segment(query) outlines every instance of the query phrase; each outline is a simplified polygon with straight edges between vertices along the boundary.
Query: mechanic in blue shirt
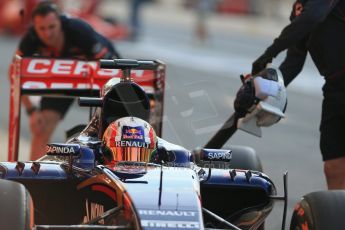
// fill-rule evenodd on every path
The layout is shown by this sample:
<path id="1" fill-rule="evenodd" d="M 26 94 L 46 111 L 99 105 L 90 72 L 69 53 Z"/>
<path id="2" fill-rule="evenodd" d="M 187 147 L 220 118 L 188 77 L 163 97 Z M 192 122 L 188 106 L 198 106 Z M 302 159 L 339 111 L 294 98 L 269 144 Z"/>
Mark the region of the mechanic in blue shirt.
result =
<path id="1" fill-rule="evenodd" d="M 22 39 L 16 54 L 26 57 L 30 56 L 60 58 L 75 58 L 89 60 L 94 60 L 104 58 L 120 58 L 120 56 L 113 46 L 111 42 L 97 32 L 88 24 L 80 19 L 70 18 L 62 14 L 57 5 L 49 1 L 43 1 L 36 6 L 32 13 L 32 21 L 33 25 L 28 31 Z M 31 159 L 34 160 L 45 154 L 45 148 L 50 139 L 57 124 L 62 120 L 74 99 L 56 98 L 45 98 L 44 96 L 40 102 L 40 108 L 35 107 L 26 95 L 22 101 L 26 108 L 27 113 L 30 117 L 30 126 L 32 134 L 31 151 Z"/>
<path id="2" fill-rule="evenodd" d="M 261 70 L 265 68 L 268 63 L 282 51 L 287 49 L 287 54 L 284 62 L 279 66 L 284 78 L 286 87 L 299 74 L 303 67 L 308 51 L 320 73 L 325 79 L 325 83 L 323 87 L 323 96 L 322 115 L 320 127 L 320 146 L 322 155 L 324 162 L 324 170 L 328 186 L 328 189 L 345 189 L 345 146 L 344 142 L 345 118 L 345 8 L 345 1 L 341 0 L 297 0 L 293 6 L 293 10 L 290 18 L 292 22 L 284 28 L 281 33 L 259 58 L 253 63 L 252 74 L 256 74 Z"/>

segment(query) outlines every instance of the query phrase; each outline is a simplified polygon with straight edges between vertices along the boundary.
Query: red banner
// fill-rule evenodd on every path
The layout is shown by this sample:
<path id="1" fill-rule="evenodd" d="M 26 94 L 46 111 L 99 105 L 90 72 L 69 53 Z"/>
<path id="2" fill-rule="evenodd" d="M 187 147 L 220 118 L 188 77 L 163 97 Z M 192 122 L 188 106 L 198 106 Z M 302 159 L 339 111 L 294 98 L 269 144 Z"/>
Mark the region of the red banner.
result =
<path id="1" fill-rule="evenodd" d="M 99 89 L 111 78 L 115 77 L 120 78 L 122 73 L 120 69 L 101 69 L 98 62 L 94 61 L 88 61 L 60 59 L 23 58 L 21 62 L 21 85 L 23 89 L 32 89 L 36 88 L 43 89 L 59 88 L 68 89 Z M 155 78 L 153 70 L 131 70 L 132 80 L 145 88 L 150 88 L 154 86 L 154 80 Z"/>

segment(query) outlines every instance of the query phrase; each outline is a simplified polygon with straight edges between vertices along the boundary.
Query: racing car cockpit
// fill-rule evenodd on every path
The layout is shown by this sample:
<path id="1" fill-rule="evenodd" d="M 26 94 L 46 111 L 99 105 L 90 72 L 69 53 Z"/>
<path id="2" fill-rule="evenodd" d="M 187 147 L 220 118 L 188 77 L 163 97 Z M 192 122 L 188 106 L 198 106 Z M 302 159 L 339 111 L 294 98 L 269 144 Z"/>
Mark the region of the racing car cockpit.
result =
<path id="1" fill-rule="evenodd" d="M 115 163 L 120 161 L 149 163 L 161 163 L 161 162 L 178 164 L 181 166 L 190 166 L 191 152 L 182 147 L 172 144 L 162 139 L 157 137 L 154 128 L 148 123 L 150 116 L 150 99 L 142 88 L 137 84 L 131 81 L 124 81 L 120 82 L 110 79 L 105 85 L 101 91 L 101 98 L 80 98 L 79 103 L 88 106 L 92 105 L 101 107 L 97 108 L 92 118 L 87 126 L 79 134 L 68 141 L 68 143 L 76 143 L 89 147 L 94 150 L 96 162 L 113 167 Z M 120 144 L 125 145 L 135 144 L 138 148 L 134 149 L 133 146 L 120 146 Z M 138 150 L 147 152 L 138 154 Z M 145 147 L 150 146 L 150 148 Z"/>

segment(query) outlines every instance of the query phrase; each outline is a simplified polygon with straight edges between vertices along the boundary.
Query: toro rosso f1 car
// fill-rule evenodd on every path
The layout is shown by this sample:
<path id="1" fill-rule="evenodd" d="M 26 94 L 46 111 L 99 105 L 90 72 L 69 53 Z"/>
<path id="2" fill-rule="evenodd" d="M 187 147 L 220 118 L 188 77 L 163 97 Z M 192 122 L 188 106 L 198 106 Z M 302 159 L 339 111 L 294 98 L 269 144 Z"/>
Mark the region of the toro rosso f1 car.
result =
<path id="1" fill-rule="evenodd" d="M 287 200 L 285 175 L 285 196 L 277 196 L 275 186 L 268 176 L 262 173 L 260 162 L 252 149 L 238 146 L 228 149 L 220 149 L 224 143 L 239 127 L 247 131 L 259 135 L 259 126 L 268 126 L 278 121 L 283 114 L 286 96 L 277 72 L 270 70 L 260 74 L 260 78 L 243 78 L 243 85 L 238 94 L 238 100 L 245 100 L 242 96 L 255 94 L 253 102 L 239 107 L 222 128 L 203 148 L 191 151 L 160 139 L 163 106 L 165 67 L 161 61 L 120 59 L 110 60 L 103 60 L 99 63 L 91 63 L 72 60 L 40 59 L 25 59 L 16 58 L 11 76 L 11 97 L 10 124 L 12 132 L 10 137 L 9 162 L 0 162 L 0 229 L 187 229 L 264 229 L 264 221 L 271 211 L 275 200 Z M 85 129 L 65 143 L 47 144 L 46 155 L 36 161 L 24 162 L 18 160 L 18 142 L 20 98 L 24 94 L 47 94 L 75 96 L 85 96 L 78 99 L 81 106 L 97 107 L 92 119 Z M 344 210 L 344 192 L 319 192 L 306 195 L 296 207 L 292 220 L 291 229 L 337 229 L 333 223 L 342 224 L 343 220 L 329 210 Z M 282 225 L 283 230 L 285 225 L 285 210 Z M 332 208 L 325 212 L 321 207 Z M 118 151 L 128 148 L 133 149 L 129 151 Z M 101 94 L 96 93 L 101 88 Z"/>

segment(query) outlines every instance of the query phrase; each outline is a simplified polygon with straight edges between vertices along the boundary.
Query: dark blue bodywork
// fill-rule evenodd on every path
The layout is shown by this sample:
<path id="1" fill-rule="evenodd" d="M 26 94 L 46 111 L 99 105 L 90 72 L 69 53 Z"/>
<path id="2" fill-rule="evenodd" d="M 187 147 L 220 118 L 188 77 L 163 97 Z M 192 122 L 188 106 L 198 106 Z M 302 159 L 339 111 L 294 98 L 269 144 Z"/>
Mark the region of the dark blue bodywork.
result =
<path id="1" fill-rule="evenodd" d="M 72 156 L 51 155 L 43 157 L 40 161 L 32 162 L 18 162 L 14 163 L 6 162 L 0 164 L 0 178 L 16 181 L 24 184 L 32 195 L 38 212 L 36 219 L 36 224 L 81 224 L 88 214 L 86 207 L 91 201 L 103 207 L 105 211 L 117 205 L 119 201 L 110 198 L 108 189 L 112 190 L 116 196 L 119 191 L 113 187 L 106 187 L 100 190 L 102 194 L 94 194 L 94 188 L 100 184 L 99 180 L 91 182 L 80 190 L 81 184 L 94 180 L 93 178 L 103 175 L 105 179 L 110 181 L 121 188 L 120 192 L 129 194 L 131 204 L 135 210 L 137 220 L 144 229 L 160 229 L 164 228 L 187 229 L 201 229 L 207 226 L 225 227 L 216 224 L 213 220 L 203 213 L 202 209 L 205 208 L 247 230 L 254 224 L 246 224 L 249 215 L 258 220 L 255 224 L 262 223 L 272 208 L 272 202 L 269 197 L 276 194 L 275 187 L 269 178 L 261 172 L 233 169 L 202 168 L 192 162 L 191 152 L 179 146 L 173 145 L 160 139 L 158 154 L 171 160 L 163 165 L 151 163 L 147 165 L 136 165 L 139 173 L 133 172 L 133 167 L 126 172 L 126 167 L 115 167 L 97 165 L 97 155 L 95 149 L 85 146 L 78 148 L 79 153 Z M 56 220 L 57 211 L 50 211 L 59 206 L 66 209 L 65 215 L 59 214 L 61 218 Z M 39 215 L 46 209 L 50 210 L 44 215 Z M 68 160 L 73 158 L 73 168 Z"/>

